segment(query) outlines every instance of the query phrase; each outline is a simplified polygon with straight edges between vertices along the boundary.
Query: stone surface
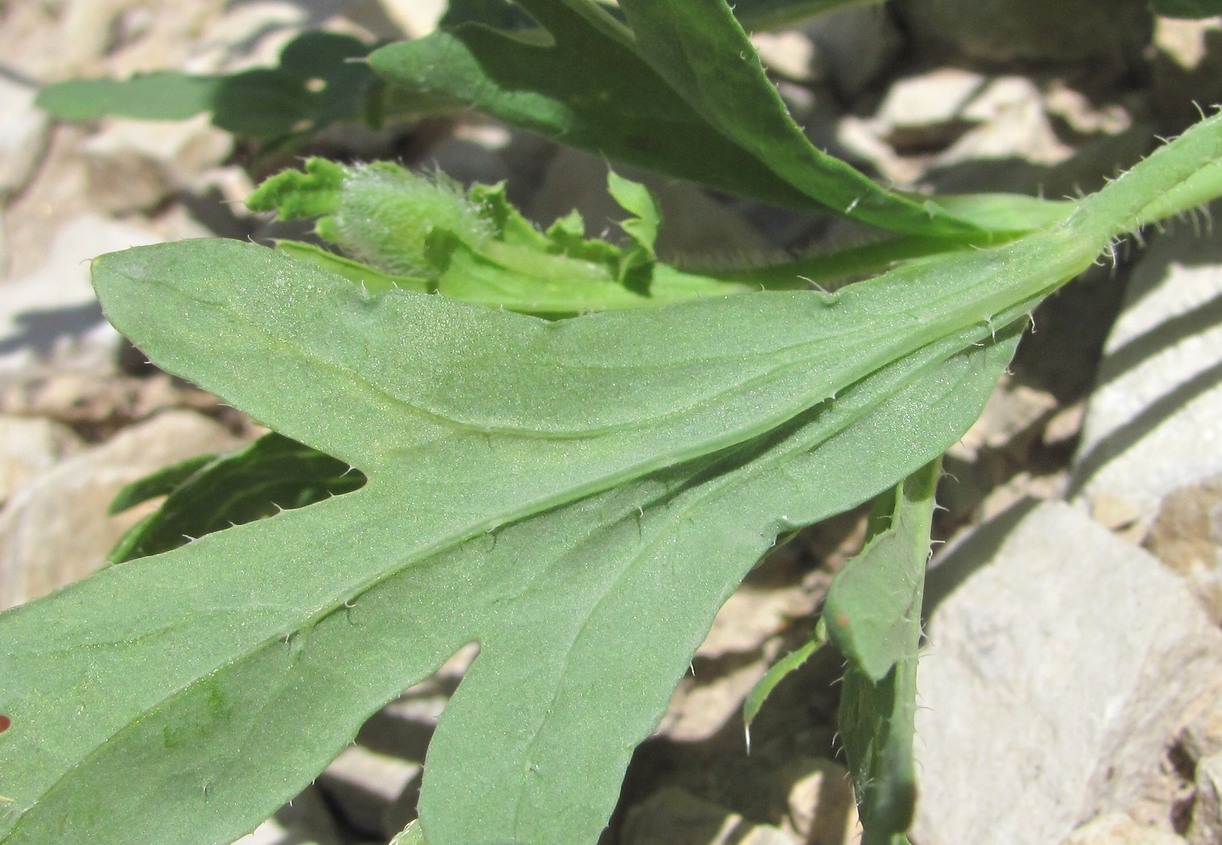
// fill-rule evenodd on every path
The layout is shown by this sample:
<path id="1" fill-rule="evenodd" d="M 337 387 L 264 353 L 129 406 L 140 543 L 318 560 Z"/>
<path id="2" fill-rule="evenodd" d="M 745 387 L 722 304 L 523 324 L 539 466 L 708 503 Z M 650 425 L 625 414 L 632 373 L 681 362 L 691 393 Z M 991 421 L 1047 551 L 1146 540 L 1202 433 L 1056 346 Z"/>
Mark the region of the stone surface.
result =
<path id="1" fill-rule="evenodd" d="M 95 214 L 89 214 L 63 224 L 42 267 L 30 275 L 0 284 L 0 376 L 52 358 L 62 366 L 87 367 L 104 367 L 112 360 L 119 341 L 117 333 L 104 321 L 90 282 L 88 260 L 103 253 L 159 241 L 158 236 L 147 228 L 117 222 Z"/>
<path id="2" fill-rule="evenodd" d="M 184 121 L 142 121 L 110 119 L 79 148 L 86 161 L 91 202 L 98 208 L 116 214 L 130 213 L 154 209 L 176 192 L 189 187 L 199 189 L 205 188 L 203 175 L 220 166 L 232 152 L 233 140 L 230 135 L 212 126 L 208 115 L 202 114 Z"/>
<path id="3" fill-rule="evenodd" d="M 1199 118 L 1198 105 L 1222 101 L 1222 16 L 1202 20 L 1158 19 L 1155 26 L 1152 63 L 1154 91 L 1153 102 L 1163 118 L 1177 128 Z"/>
<path id="4" fill-rule="evenodd" d="M 1147 150 L 1153 130 L 1113 104 L 1096 104 L 1085 94 L 1063 83 L 1054 84 L 1018 75 L 990 74 L 957 67 L 946 66 L 919 70 L 896 80 L 887 90 L 872 117 L 847 115 L 839 122 L 835 140 L 853 156 L 866 160 L 887 179 L 902 185 L 923 185 L 947 192 L 991 192 L 1002 191 L 1064 193 L 1095 187 L 1119 165 L 1133 162 Z"/>
<path id="5" fill-rule="evenodd" d="M 948 131 L 945 127 L 956 122 L 968 120 L 967 113 L 980 93 L 987 87 L 989 80 L 984 74 L 960 68 L 944 67 L 898 79 L 890 86 L 874 118 L 893 135 L 907 132 L 915 135 L 923 129 L 929 134 L 936 129 L 940 134 L 940 138 L 930 138 L 924 134 L 910 142 L 928 145 L 938 140 Z"/>
<path id="6" fill-rule="evenodd" d="M 777 776 L 779 781 L 792 779 L 792 785 L 788 786 L 788 828 L 801 842 L 822 845 L 839 845 L 858 841 L 861 834 L 853 790 L 847 769 L 839 763 L 826 759 L 803 759 L 795 761 Z"/>
<path id="7" fill-rule="evenodd" d="M 754 825 L 723 807 L 700 799 L 683 790 L 671 787 L 657 792 L 630 812 L 620 840 L 621 845 L 800 845 L 800 841 L 774 826 Z"/>
<path id="8" fill-rule="evenodd" d="M 700 741 L 712 736 L 740 714 L 743 700 L 777 656 L 769 641 L 780 634 L 792 619 L 801 618 L 814 612 L 819 600 L 816 594 L 793 590 L 757 589 L 745 585 L 731 595 L 719 611 L 708 635 L 693 657 L 692 671 L 685 675 L 676 689 L 666 714 L 654 734 L 678 741 Z"/>
<path id="9" fill-rule="evenodd" d="M 1191 845 L 1216 845 L 1222 841 L 1222 754 L 1214 754 L 1198 762 L 1196 773 L 1196 792 L 1191 826 L 1188 833 L 1188 839 Z"/>
<path id="10" fill-rule="evenodd" d="M 902 0 L 896 8 L 906 22 L 918 52 L 940 56 L 956 55 L 961 59 L 987 67 L 1023 65 L 1090 63 L 1096 73 L 1118 74 L 1140 62 L 1154 23 L 1144 0 L 1116 0 L 1103 4 L 1090 0 Z"/>
<path id="11" fill-rule="evenodd" d="M 4 415 L 0 417 L 0 505 L 7 501 L 18 489 L 48 470 L 63 458 L 80 450 L 84 446 L 78 436 L 70 429 L 51 420 L 35 417 L 20 417 Z"/>
<path id="12" fill-rule="evenodd" d="M 20 604 L 77 580 L 96 570 L 120 535 L 145 511 L 138 510 L 113 517 L 106 516 L 108 507 L 116 492 L 123 486 L 169 464 L 204 452 L 228 450 L 237 446 L 237 439 L 219 424 L 191 411 L 169 411 L 126 429 L 105 443 L 77 454 L 21 488 L 0 511 L 0 609 Z"/>
<path id="13" fill-rule="evenodd" d="M 382 753 L 360 744 L 347 747 L 327 768 L 315 783 L 326 794 L 337 813 L 347 824 L 366 835 L 393 835 L 396 829 L 389 829 L 386 822 L 388 811 L 408 787 L 421 776 L 422 764 L 394 754 Z"/>
<path id="14" fill-rule="evenodd" d="M 434 30 L 437 22 L 446 8 L 446 0 L 380 0 L 389 17 L 397 23 L 403 31 L 412 37 L 421 37 Z"/>
<path id="15" fill-rule="evenodd" d="M 819 60 L 840 96 L 847 102 L 854 102 L 897 61 L 904 46 L 904 39 L 883 5 L 853 5 L 816 16 L 803 27 L 817 51 Z"/>
<path id="16" fill-rule="evenodd" d="M 0 75 L 0 201 L 21 190 L 31 177 L 37 164 L 44 154 L 50 122 L 45 113 L 34 106 L 35 86 Z"/>
<path id="17" fill-rule="evenodd" d="M 953 548 L 931 572 L 928 591 L 928 643 L 918 675 L 917 752 L 921 791 L 913 839 L 924 845 L 1045 845 L 1065 839 L 1080 820 L 1103 810 L 1127 811 L 1159 775 L 1160 763 L 1190 705 L 1204 694 L 1215 694 L 1222 675 L 1222 634 L 1210 624 L 1181 581 L 1146 552 L 1117 538 L 1070 505 L 1028 502 L 980 527 Z"/>
<path id="18" fill-rule="evenodd" d="M 1177 489 L 1166 497 L 1145 541 L 1146 548 L 1169 567 L 1183 576 L 1215 624 L 1222 625 L 1222 475 L 1217 475 L 1199 484 Z"/>
<path id="19" fill-rule="evenodd" d="M 1222 696 L 1202 696 L 1184 721 L 1184 725 L 1178 738 L 1179 747 L 1193 763 L 1198 763 L 1207 757 L 1222 754 Z"/>
<path id="20" fill-rule="evenodd" d="M 1072 493 L 1080 505 L 1106 493 L 1139 506 L 1143 530 L 1154 521 L 1163 498 L 1178 488 L 1196 484 L 1222 472 L 1222 314 L 1222 239 L 1198 236 L 1189 225 L 1178 224 L 1172 232 L 1157 237 L 1132 270 L 1124 308 L 1108 338 L 1084 422 L 1081 441 L 1073 469 Z"/>
<path id="21" fill-rule="evenodd" d="M 766 69 L 771 73 L 786 79 L 809 84 L 820 80 L 823 74 L 823 69 L 817 58 L 814 46 L 807 36 L 796 30 L 783 30 L 776 32 L 760 32 L 751 34 L 751 41 Z"/>
<path id="22" fill-rule="evenodd" d="M 1063 845 L 1185 845 L 1185 839 L 1169 831 L 1144 825 L 1122 813 L 1111 813 L 1096 818 L 1074 831 L 1072 835 L 1064 841 Z"/>
<path id="23" fill-rule="evenodd" d="M 252 832 L 236 841 L 233 845 L 342 845 L 346 841 L 340 836 L 335 822 L 326 803 L 315 787 L 309 787 Z"/>

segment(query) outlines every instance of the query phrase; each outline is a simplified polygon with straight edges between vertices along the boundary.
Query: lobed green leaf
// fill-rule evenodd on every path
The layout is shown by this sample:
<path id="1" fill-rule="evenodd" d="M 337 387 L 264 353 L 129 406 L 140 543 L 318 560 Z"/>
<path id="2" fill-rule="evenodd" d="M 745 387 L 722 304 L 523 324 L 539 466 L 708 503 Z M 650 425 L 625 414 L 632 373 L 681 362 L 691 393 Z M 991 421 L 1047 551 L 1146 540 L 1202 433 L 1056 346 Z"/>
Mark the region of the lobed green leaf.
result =
<path id="1" fill-rule="evenodd" d="M 549 322 L 409 291 L 369 293 L 350 281 L 273 250 L 231 241 L 187 242 L 115 253 L 94 262 L 95 284 L 109 318 L 159 365 L 202 385 L 284 434 L 368 474 L 361 490 L 207 536 L 173 551 L 112 566 L 78 584 L 0 616 L 0 711 L 12 719 L 0 742 L 0 843 L 25 845 L 84 838 L 97 843 L 227 843 L 304 786 L 351 738 L 364 719 L 467 642 L 480 642 L 481 652 L 443 716 L 430 748 L 420 806 L 422 830 L 432 845 L 567 845 L 594 841 L 613 804 L 631 750 L 654 726 L 718 607 L 775 537 L 871 497 L 932 460 L 969 426 L 1011 355 L 1025 316 L 1041 297 L 1088 265 L 1111 238 L 1146 217 L 1155 199 L 1219 164 L 1222 134 L 1214 117 L 1145 161 L 1051 229 L 1000 247 L 921 260 L 831 296 L 814 292 L 763 293 Z M 900 730 L 911 687 L 902 660 L 863 702 L 876 709 L 859 717 Z M 901 744 L 883 741 L 876 751 L 898 772 Z"/>

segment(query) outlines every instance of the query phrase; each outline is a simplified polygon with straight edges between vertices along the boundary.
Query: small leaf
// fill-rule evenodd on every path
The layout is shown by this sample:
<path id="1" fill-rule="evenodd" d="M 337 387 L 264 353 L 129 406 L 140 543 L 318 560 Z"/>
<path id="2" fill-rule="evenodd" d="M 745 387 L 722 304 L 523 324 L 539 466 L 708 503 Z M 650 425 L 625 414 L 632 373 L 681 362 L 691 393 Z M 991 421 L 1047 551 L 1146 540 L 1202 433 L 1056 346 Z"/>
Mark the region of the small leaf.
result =
<path id="1" fill-rule="evenodd" d="M 204 466 L 212 462 L 217 456 L 213 454 L 204 454 L 173 464 L 144 477 L 123 487 L 111 502 L 109 509 L 110 514 L 116 514 L 154 498 L 170 494 Z"/>
<path id="2" fill-rule="evenodd" d="M 836 577 L 828 593 L 823 616 L 829 636 L 848 660 L 838 721 L 863 823 L 865 845 L 888 845 L 910 827 L 917 797 L 912 751 L 916 697 L 915 677 L 921 629 L 921 604 L 940 460 L 915 473 L 896 489 L 885 512 L 889 522 Z"/>
<path id="3" fill-rule="evenodd" d="M 936 467 L 902 485 L 887 512 L 889 527 L 872 538 L 835 578 L 828 593 L 823 617 L 832 640 L 853 666 L 874 682 L 880 682 L 900 659 L 915 658 L 916 643 L 913 631 L 919 635 L 919 615 L 925 564 L 929 553 L 929 529 L 934 506 L 933 489 L 938 472 Z"/>
<path id="4" fill-rule="evenodd" d="M 617 272 L 617 280 L 628 283 L 634 276 L 639 278 L 643 276 L 646 286 L 649 272 L 656 263 L 657 257 L 654 248 L 661 219 L 661 212 L 653 195 L 644 185 L 627 179 L 611 170 L 608 175 L 608 190 L 613 199 L 633 216 L 619 223 L 620 227 L 633 242 L 633 247 L 623 251 Z"/>
<path id="5" fill-rule="evenodd" d="M 743 716 L 748 752 L 750 749 L 750 727 L 768 697 L 779 683 L 799 668 L 821 647 L 827 642 L 825 625 L 820 621 L 810 639 L 796 650 L 777 660 L 753 686 L 744 700 L 743 709 Z"/>

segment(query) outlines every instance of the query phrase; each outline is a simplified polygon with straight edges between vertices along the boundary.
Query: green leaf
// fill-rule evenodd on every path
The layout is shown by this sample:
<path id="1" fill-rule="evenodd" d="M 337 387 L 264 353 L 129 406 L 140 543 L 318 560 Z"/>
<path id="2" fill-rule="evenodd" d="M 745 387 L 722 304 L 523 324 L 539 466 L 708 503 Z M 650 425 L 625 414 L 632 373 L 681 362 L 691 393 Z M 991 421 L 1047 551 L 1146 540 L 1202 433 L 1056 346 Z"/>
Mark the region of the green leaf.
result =
<path id="1" fill-rule="evenodd" d="M 810 640 L 794 651 L 786 655 L 773 664 L 753 686 L 744 700 L 743 707 L 743 717 L 747 751 L 750 752 L 750 729 L 752 724 L 768 697 L 780 682 L 802 666 L 815 652 L 827 642 L 825 625 L 820 620 Z"/>
<path id="2" fill-rule="evenodd" d="M 932 200 L 919 203 L 883 189 L 849 165 L 816 149 L 791 117 L 778 93 L 769 80 L 748 38 L 725 2 L 712 4 L 704 0 L 673 0 L 664 4 L 644 0 L 621 0 L 620 4 L 635 34 L 638 52 L 698 114 L 792 186 L 829 209 L 879 227 L 916 234 L 970 234 L 975 227 L 942 212 Z"/>
<path id="3" fill-rule="evenodd" d="M 377 80 L 365 63 L 351 60 L 365 57 L 371 46 L 352 36 L 319 30 L 303 32 L 284 47 L 277 68 L 249 70 L 227 75 L 194 75 L 169 71 L 136 75 L 126 80 L 72 80 L 47 86 L 39 94 L 35 102 L 60 120 L 88 120 L 110 115 L 149 120 L 180 120 L 202 112 L 212 112 L 214 125 L 238 135 L 265 138 L 313 132 L 335 122 L 362 118 L 379 94 Z"/>
<path id="4" fill-rule="evenodd" d="M 203 454 L 168 466 L 127 485 L 120 490 L 110 504 L 108 511 L 111 515 L 116 514 L 157 497 L 168 495 L 216 458 L 216 454 Z"/>
<path id="5" fill-rule="evenodd" d="M 630 281 L 633 276 L 643 275 L 647 285 L 649 273 L 658 260 L 654 249 L 661 220 L 661 212 L 653 195 L 644 185 L 627 179 L 611 170 L 608 174 L 608 190 L 614 200 L 633 216 L 619 223 L 620 227 L 631 240 L 633 246 L 623 252 L 616 275 L 618 282 Z"/>
<path id="6" fill-rule="evenodd" d="M 408 824 L 406 828 L 394 837 L 388 845 L 427 845 L 424 839 L 418 820 L 413 820 Z"/>
<path id="7" fill-rule="evenodd" d="M 509 122 L 622 161 L 731 192 L 789 206 L 819 205 L 884 228 L 913 233 L 966 236 L 982 234 L 973 225 L 941 212 L 934 203 L 914 201 L 886 190 L 846 164 L 815 149 L 792 119 L 766 76 L 747 37 L 726 4 L 686 0 L 665 3 L 621 2 L 630 30 L 591 0 L 525 0 L 520 4 L 546 29 L 548 38 L 524 38 L 517 32 L 499 32 L 481 24 L 468 24 L 379 49 L 369 56 L 373 69 L 394 83 L 429 98 L 449 98 L 457 105 L 471 105 Z"/>
<path id="8" fill-rule="evenodd" d="M 976 410 L 945 402 L 974 377 L 991 383 L 1010 353 L 983 362 L 954 352 L 990 336 L 972 320 L 947 344 L 914 340 L 922 354 L 882 368 L 835 356 L 858 309 L 883 308 L 877 319 L 890 330 L 897 320 L 882 291 L 830 306 L 818 295 L 779 294 L 690 303 L 673 311 L 616 312 L 552 324 L 408 293 L 373 297 L 268 250 L 234 242 L 192 242 L 113 255 L 96 263 L 98 287 L 110 316 L 163 365 L 191 375 L 257 416 L 369 471 L 370 483 L 355 493 L 203 538 L 175 551 L 118 565 L 54 597 L 0 617 L 0 637 L 16 646 L 1 660 L 0 707 L 14 718 L 0 745 L 8 843 L 41 842 L 71 819 L 90 819 L 92 841 L 224 842 L 258 820 L 340 750 L 364 717 L 472 638 L 484 649 L 438 730 L 421 809 L 430 842 L 590 842 L 611 808 L 629 752 L 655 722 L 718 606 L 779 530 L 834 512 L 888 484 L 895 466 L 914 461 L 911 439 L 928 442 L 929 457 L 954 440 Z M 110 784 L 137 761 L 148 776 L 128 801 L 113 802 Z M 865 341 L 886 362 L 895 356 L 890 338 Z M 193 321 L 175 326 L 162 315 L 187 309 Z M 859 468 L 864 449 L 880 463 Z M 783 471 L 766 465 L 792 454 Z M 139 665 L 141 684 L 123 682 Z"/>
<path id="9" fill-rule="evenodd" d="M 541 475 L 571 474 L 566 467 L 504 459 L 515 445 L 505 433 L 461 435 L 485 471 L 471 474 L 446 456 L 405 448 L 413 432 L 389 421 L 378 430 L 400 432 L 383 446 L 389 465 L 359 492 L 202 539 L 170 554 L 122 564 L 48 601 L 27 606 L 6 618 L 4 640 L 25 646 L 5 662 L 0 699 L 15 721 L 0 750 L 17 820 L 5 843 L 39 842 L 70 819 L 90 819 L 91 841 L 224 842 L 263 815 L 342 747 L 366 715 L 472 638 L 483 643 L 482 653 L 448 709 L 433 741 L 421 814 L 432 843 L 566 843 L 591 841 L 613 804 L 629 753 L 655 722 L 718 606 L 768 545 L 778 526 L 820 517 L 871 493 L 894 471 L 890 462 L 911 463 L 913 437 L 935 452 L 953 440 L 978 409 L 946 402 L 968 388 L 980 404 L 1010 352 L 988 357 L 990 347 L 937 364 L 963 337 L 920 359 L 887 370 L 762 442 L 657 471 L 634 483 L 551 508 L 537 505 L 539 480 L 521 477 L 522 465 Z M 45 718 L 58 725 L 55 702 L 85 718 L 71 733 L 55 728 L 55 757 L 32 753 L 31 743 L 48 742 Z M 113 801 L 113 779 L 139 761 L 147 777 L 120 802 Z M 45 627 L 46 613 L 60 619 L 93 617 L 86 648 L 72 648 L 84 631 Z M 136 269 L 112 256 L 100 269 L 112 286 L 125 284 L 115 273 Z M 126 254 L 145 278 L 160 249 Z M 235 244 L 215 256 L 226 267 L 254 248 Z M 134 663 L 142 666 L 141 685 L 125 686 L 118 680 Z M 61 771 L 58 761 L 82 753 L 90 763 Z M 571 447 L 562 451 L 578 467 L 591 459 Z M 528 452 L 551 452 L 541 431 Z M 864 449 L 879 459 L 878 466 L 858 467 Z M 27 811 L 30 792 L 44 790 L 48 796 Z M 523 522 L 513 515 L 526 509 L 540 514 Z M 833 484 L 852 469 L 853 485 Z M 716 304 L 752 305 L 746 297 Z"/>
<path id="10" fill-rule="evenodd" d="M 418 277 L 390 274 L 336 254 L 312 244 L 286 240 L 275 242 L 275 249 L 300 261 L 311 264 L 321 269 L 352 281 L 371 293 L 378 293 L 395 288 L 426 293 L 436 291 L 436 283 L 432 280 Z"/>
<path id="11" fill-rule="evenodd" d="M 264 180 L 244 202 L 250 210 L 260 212 L 275 212 L 277 219 L 282 221 L 323 217 L 334 213 L 341 205 L 345 181 L 350 169 L 327 159 L 312 157 L 306 160 L 304 171 L 284 170 Z"/>
<path id="12" fill-rule="evenodd" d="M 177 72 L 168 71 L 134 75 L 126 80 L 94 79 L 75 79 L 45 86 L 37 96 L 34 102 L 57 119 L 69 121 L 89 120 L 109 115 L 148 120 L 181 120 L 212 109 L 222 78 L 211 76 L 196 76 Z"/>
<path id="13" fill-rule="evenodd" d="M 108 558 L 112 564 L 178 548 L 195 538 L 357 490 L 366 482 L 363 474 L 339 461 L 272 432 L 237 452 L 222 456 L 205 456 L 174 466 L 172 477 L 159 473 L 124 489 L 112 507 L 112 512 L 155 495 L 169 494 L 157 512 L 127 533 Z"/>
<path id="14" fill-rule="evenodd" d="M 935 465 L 899 487 L 886 511 L 891 526 L 873 537 L 836 577 L 828 593 L 824 616 L 831 639 L 854 667 L 875 683 L 881 681 L 898 661 L 915 658 L 919 627 L 920 602 L 929 547 L 929 532 L 934 504 L 933 495 L 939 468 Z"/>
<path id="15" fill-rule="evenodd" d="M 806 285 L 796 274 L 775 282 L 748 279 L 741 282 L 689 272 L 658 264 L 653 248 L 661 218 L 656 203 L 645 187 L 611 173 L 611 188 L 634 216 L 622 224 L 632 241 L 627 248 L 584 237 L 584 223 L 575 211 L 541 233 L 506 201 L 503 186 L 474 185 L 466 196 L 439 177 L 422 177 L 386 161 L 354 168 L 319 159 L 309 159 L 303 172 L 285 170 L 266 180 L 246 202 L 255 211 L 274 211 L 280 220 L 319 216 L 317 233 L 368 264 L 337 256 L 304 244 L 280 243 L 278 248 L 378 292 L 392 287 L 440 293 L 455 299 L 549 317 L 662 304 L 694 298 L 753 291 L 763 287 L 793 288 Z"/>

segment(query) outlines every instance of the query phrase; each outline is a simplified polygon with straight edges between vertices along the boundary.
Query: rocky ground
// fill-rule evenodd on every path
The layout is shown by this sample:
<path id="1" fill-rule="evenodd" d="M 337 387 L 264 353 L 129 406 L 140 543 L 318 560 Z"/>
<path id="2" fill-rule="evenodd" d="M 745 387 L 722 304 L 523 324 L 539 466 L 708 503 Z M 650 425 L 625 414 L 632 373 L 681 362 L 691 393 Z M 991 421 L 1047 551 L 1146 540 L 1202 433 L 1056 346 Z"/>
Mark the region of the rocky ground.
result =
<path id="1" fill-rule="evenodd" d="M 1222 245 L 1206 213 L 1151 234 L 1048 301 L 980 422 L 948 455 L 939 533 L 950 541 L 933 566 L 917 728 L 922 797 L 912 840 L 919 845 L 1206 844 L 1222 838 Z M 249 148 L 200 118 L 170 124 L 115 120 L 56 125 L 32 105 L 42 83 L 168 67 L 209 73 L 269 64 L 292 35 L 318 25 L 378 39 L 425 33 L 442 5 L 418 0 L 190 0 L 21 0 L 0 7 L 0 545 L 0 607 L 15 605 L 88 574 L 135 514 L 106 517 L 107 502 L 122 485 L 181 457 L 229 448 L 258 434 L 257 426 L 198 390 L 151 369 L 105 325 L 88 284 L 87 259 L 114 249 L 192 236 L 265 237 L 275 228 L 240 205 L 252 186 Z M 945 191 L 1010 190 L 1060 196 L 1092 188 L 1194 118 L 1193 102 L 1222 102 L 1222 21 L 1150 23 L 1142 2 L 916 0 L 831 14 L 798 31 L 757 36 L 757 44 L 790 106 L 817 143 L 900 186 Z M 805 531 L 762 564 L 724 608 L 657 733 L 636 755 L 606 845 L 829 845 L 857 840 L 855 811 L 834 735 L 836 661 L 818 657 L 780 687 L 754 726 L 748 755 L 739 713 L 743 696 L 768 665 L 806 637 L 828 581 L 861 539 L 861 514 L 850 514 Z M 381 712 L 314 785 L 242 843 L 383 843 L 412 816 L 430 725 L 461 677 L 464 656 Z M 592 222 L 617 216 L 603 190 L 604 162 L 468 115 L 368 130 L 341 126 L 317 140 L 317 148 L 353 158 L 391 157 L 442 169 L 463 180 L 508 180 L 514 200 L 543 224 L 576 206 Z M 666 214 L 662 250 L 691 263 L 757 260 L 853 237 L 843 223 L 710 198 L 692 187 L 658 182 Z"/>

